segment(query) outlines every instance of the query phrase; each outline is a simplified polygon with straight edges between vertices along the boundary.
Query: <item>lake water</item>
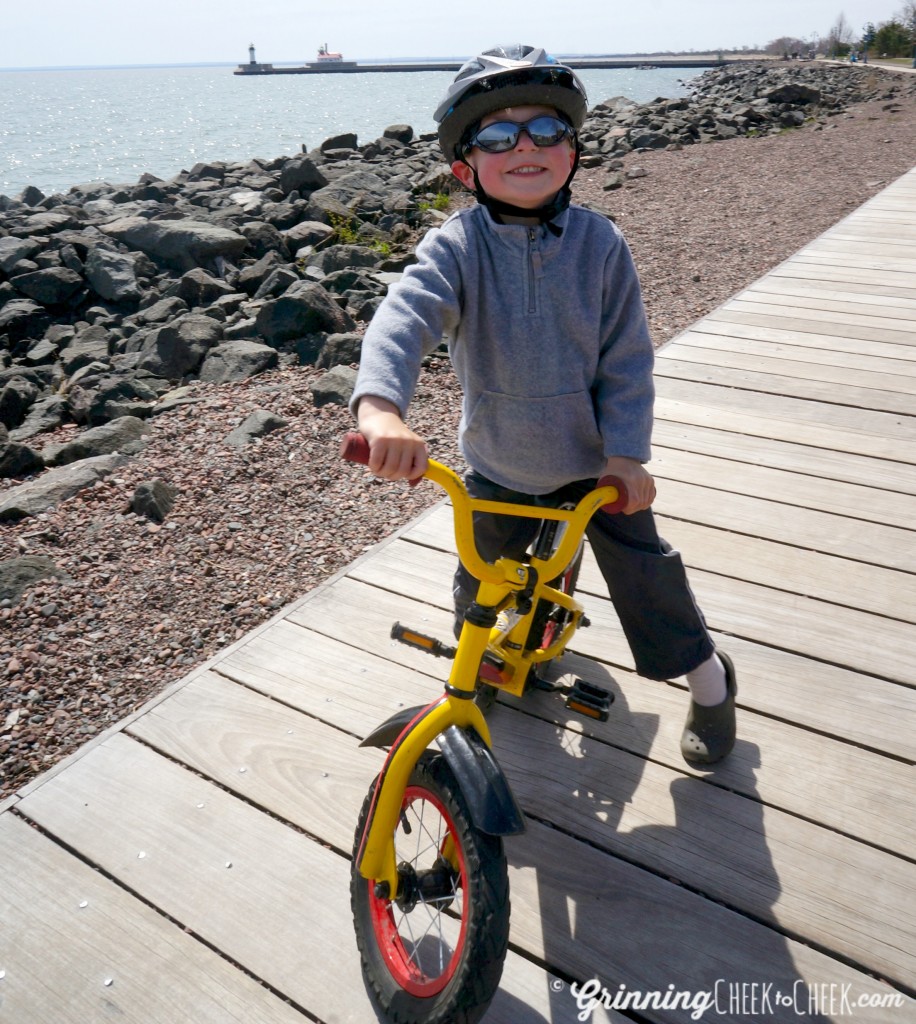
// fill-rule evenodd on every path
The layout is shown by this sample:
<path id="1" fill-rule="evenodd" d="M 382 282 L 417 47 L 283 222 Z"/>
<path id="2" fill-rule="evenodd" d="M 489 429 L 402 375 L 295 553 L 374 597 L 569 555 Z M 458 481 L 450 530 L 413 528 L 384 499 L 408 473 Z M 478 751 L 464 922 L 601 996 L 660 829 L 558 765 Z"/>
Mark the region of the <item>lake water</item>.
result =
<path id="1" fill-rule="evenodd" d="M 16 71 L 0 72 L 0 194 L 16 196 L 30 183 L 49 195 L 92 180 L 132 184 L 144 171 L 168 178 L 200 161 L 269 158 L 297 153 L 343 131 L 356 132 L 361 145 L 378 137 L 389 124 L 408 123 L 419 133 L 435 130 L 432 113 L 453 74 L 449 72 L 418 72 L 240 77 L 229 67 L 158 68 Z M 620 94 L 639 102 L 686 94 L 685 83 L 700 73 L 692 69 L 620 69 L 580 71 L 591 105 Z"/>

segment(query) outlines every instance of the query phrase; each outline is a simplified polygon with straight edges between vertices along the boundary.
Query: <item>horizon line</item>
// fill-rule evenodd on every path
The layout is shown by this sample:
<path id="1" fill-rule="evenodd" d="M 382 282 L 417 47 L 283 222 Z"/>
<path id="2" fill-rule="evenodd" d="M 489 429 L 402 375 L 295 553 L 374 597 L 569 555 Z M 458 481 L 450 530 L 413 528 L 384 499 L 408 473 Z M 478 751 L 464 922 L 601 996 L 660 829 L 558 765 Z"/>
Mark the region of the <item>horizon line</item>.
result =
<path id="1" fill-rule="evenodd" d="M 1 66 L 0 72 L 69 71 L 96 70 L 129 70 L 207 67 L 227 67 L 246 66 L 249 62 L 243 61 L 211 60 L 204 61 L 63 65 L 43 65 Z M 669 56 L 700 56 L 716 53 L 752 53 L 761 52 L 750 48 L 708 48 L 700 50 L 662 50 L 650 52 L 616 53 L 566 53 L 558 54 L 559 59 L 592 59 L 605 58 L 610 59 L 645 58 Z M 373 64 L 390 63 L 464 62 L 468 57 L 452 56 L 448 57 L 358 57 L 352 59 L 357 63 Z M 299 66 L 303 64 L 303 60 L 279 60 L 268 62 L 276 66 Z"/>

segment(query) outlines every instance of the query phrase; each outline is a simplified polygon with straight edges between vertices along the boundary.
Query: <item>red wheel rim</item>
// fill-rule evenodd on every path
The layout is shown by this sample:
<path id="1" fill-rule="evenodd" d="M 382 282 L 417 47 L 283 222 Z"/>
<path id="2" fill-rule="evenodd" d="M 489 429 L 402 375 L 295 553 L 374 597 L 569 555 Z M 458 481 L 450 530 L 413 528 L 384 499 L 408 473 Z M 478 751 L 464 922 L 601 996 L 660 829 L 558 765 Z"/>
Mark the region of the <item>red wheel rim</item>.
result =
<path id="1" fill-rule="evenodd" d="M 463 951 L 467 925 L 468 909 L 464 895 L 467 891 L 467 872 L 463 849 L 457 840 L 454 821 L 439 798 L 422 787 L 413 786 L 406 789 L 403 809 L 410 811 L 417 800 L 430 805 L 438 812 L 441 827 L 435 836 L 427 829 L 430 851 L 435 840 L 437 853 L 444 853 L 447 839 L 451 838 L 459 877 L 455 888 L 456 915 L 448 918 L 458 932 L 446 958 L 439 957 L 440 970 L 433 975 L 418 960 L 418 941 L 415 933 L 406 940 L 398 923 L 410 917 L 399 909 L 393 901 L 378 898 L 374 892 L 374 882 L 368 881 L 370 914 L 378 946 L 384 957 L 389 971 L 399 987 L 415 997 L 432 998 L 442 991 L 455 973 Z M 429 926 L 421 929 L 420 942 L 429 938 L 433 922 L 444 915 L 437 910 L 429 920 Z M 427 905 L 419 903 L 416 912 Z M 437 937 L 442 944 L 442 935 Z"/>

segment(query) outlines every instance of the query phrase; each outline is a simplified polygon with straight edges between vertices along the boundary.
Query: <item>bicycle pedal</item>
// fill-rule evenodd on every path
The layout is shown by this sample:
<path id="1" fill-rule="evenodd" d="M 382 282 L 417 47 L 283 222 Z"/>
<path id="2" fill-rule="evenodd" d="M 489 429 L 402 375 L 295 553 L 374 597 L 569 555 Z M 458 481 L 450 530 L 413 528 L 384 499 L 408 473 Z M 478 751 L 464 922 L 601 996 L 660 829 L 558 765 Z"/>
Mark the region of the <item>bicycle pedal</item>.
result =
<path id="1" fill-rule="evenodd" d="M 577 678 L 567 692 L 565 703 L 568 709 L 602 722 L 608 719 L 610 706 L 613 702 L 613 694 L 604 688 Z"/>
<path id="2" fill-rule="evenodd" d="M 391 638 L 408 646 L 439 657 L 454 658 L 456 653 L 456 648 L 445 644 L 438 640 L 403 625 L 396 621 L 391 628 Z"/>

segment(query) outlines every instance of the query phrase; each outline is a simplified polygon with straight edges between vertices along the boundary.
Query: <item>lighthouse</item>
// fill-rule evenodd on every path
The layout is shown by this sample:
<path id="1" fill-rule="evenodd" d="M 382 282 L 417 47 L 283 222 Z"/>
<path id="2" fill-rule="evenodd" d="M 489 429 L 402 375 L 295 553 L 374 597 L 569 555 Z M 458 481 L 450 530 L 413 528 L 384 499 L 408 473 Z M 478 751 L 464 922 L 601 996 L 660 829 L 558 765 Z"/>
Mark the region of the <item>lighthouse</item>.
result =
<path id="1" fill-rule="evenodd" d="M 248 48 L 249 56 L 249 64 L 256 64 L 255 47 L 253 43 L 251 43 Z"/>

